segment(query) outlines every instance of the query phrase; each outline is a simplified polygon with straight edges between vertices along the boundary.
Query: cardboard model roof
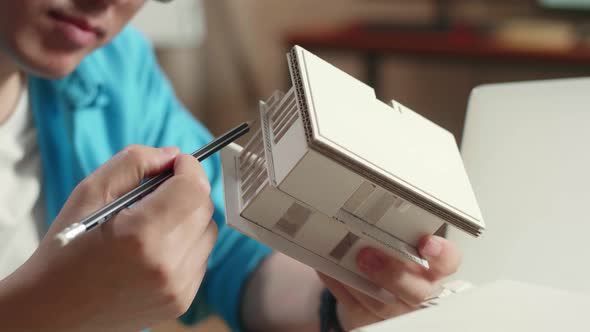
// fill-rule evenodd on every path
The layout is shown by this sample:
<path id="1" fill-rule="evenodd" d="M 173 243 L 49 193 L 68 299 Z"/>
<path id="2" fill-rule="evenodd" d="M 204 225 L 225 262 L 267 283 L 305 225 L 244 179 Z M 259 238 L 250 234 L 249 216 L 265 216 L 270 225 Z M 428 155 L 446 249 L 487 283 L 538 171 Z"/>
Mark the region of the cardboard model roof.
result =
<path id="1" fill-rule="evenodd" d="M 378 100 L 373 89 L 297 45 L 289 55 L 289 63 L 292 80 L 297 93 L 297 101 L 303 120 L 308 146 L 417 206 L 431 212 L 446 221 L 474 235 L 479 235 L 485 226 L 453 135 L 409 109 L 395 102 L 390 106 Z"/>

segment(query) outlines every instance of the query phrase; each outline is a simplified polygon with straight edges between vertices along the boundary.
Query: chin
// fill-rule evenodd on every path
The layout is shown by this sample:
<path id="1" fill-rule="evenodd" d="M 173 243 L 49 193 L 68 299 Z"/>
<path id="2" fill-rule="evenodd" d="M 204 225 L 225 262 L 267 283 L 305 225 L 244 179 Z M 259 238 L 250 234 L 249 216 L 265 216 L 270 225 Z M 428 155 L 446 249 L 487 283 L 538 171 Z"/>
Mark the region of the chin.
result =
<path id="1" fill-rule="evenodd" d="M 40 66 L 34 69 L 34 73 L 37 75 L 47 79 L 60 79 L 72 73 L 78 66 L 80 61 L 64 61 L 60 62 L 52 63 Z"/>
<path id="2" fill-rule="evenodd" d="M 54 47 L 45 44 L 34 38 L 22 38 L 16 39 L 13 44 L 6 45 L 9 54 L 22 70 L 30 74 L 47 79 L 60 79 L 72 73 L 84 58 L 93 49 L 80 49 L 76 50 Z"/>
<path id="3" fill-rule="evenodd" d="M 72 73 L 78 66 L 83 59 L 85 55 L 71 54 L 55 54 L 47 53 L 42 57 L 21 57 L 21 64 L 28 73 L 47 79 L 60 79 Z"/>

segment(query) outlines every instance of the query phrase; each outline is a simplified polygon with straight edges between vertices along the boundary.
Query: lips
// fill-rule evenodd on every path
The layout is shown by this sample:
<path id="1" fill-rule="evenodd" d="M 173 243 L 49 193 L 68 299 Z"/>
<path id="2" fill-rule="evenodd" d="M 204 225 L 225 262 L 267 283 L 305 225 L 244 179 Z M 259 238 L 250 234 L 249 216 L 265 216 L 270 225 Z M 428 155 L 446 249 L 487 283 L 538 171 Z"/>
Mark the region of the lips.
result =
<path id="1" fill-rule="evenodd" d="M 105 31 L 98 27 L 90 23 L 90 21 L 82 17 L 71 15 L 61 11 L 55 10 L 49 11 L 49 16 L 53 19 L 55 26 L 55 31 L 60 38 L 59 39 L 63 45 L 71 49 L 87 48 L 96 45 L 97 41 L 105 34 Z"/>
<path id="2" fill-rule="evenodd" d="M 75 26 L 79 29 L 86 32 L 92 32 L 99 36 L 105 33 L 99 28 L 94 26 L 86 19 L 72 15 L 67 14 L 56 10 L 49 11 L 50 16 L 56 20 L 62 21 L 71 24 Z"/>

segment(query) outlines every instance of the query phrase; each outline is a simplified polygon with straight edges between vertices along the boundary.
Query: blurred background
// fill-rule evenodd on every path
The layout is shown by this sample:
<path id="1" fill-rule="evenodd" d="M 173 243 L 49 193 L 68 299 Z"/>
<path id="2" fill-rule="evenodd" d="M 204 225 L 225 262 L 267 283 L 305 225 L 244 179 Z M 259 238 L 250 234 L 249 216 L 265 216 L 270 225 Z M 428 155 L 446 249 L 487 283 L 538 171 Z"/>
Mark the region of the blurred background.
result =
<path id="1" fill-rule="evenodd" d="M 395 99 L 451 131 L 460 142 L 469 93 L 475 86 L 486 83 L 571 77 L 590 76 L 590 0 L 300 0 L 296 1 L 262 0 L 176 0 L 169 4 L 149 2 L 133 23 L 148 35 L 155 45 L 159 60 L 182 101 L 214 134 L 219 134 L 237 123 L 257 116 L 257 102 L 268 98 L 277 89 L 286 90 L 290 85 L 285 54 L 295 43 L 302 46 L 375 88 L 378 97 L 384 101 Z M 210 319 L 203 325 L 184 329 L 173 322 L 160 327 L 155 331 L 224 331 L 223 323 L 216 319 Z"/>

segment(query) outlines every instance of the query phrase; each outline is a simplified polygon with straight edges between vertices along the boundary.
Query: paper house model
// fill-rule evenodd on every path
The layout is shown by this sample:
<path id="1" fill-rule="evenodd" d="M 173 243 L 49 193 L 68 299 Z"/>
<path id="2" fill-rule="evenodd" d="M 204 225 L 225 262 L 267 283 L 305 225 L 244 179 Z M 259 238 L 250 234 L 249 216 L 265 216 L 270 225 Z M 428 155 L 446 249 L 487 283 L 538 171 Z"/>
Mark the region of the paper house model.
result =
<path id="1" fill-rule="evenodd" d="M 308 265 L 385 302 L 393 301 L 392 295 L 366 279 L 356 266 L 356 255 L 360 249 L 368 246 L 381 248 L 392 255 L 411 260 L 427 268 L 428 264 L 415 249 L 420 238 L 426 234 L 434 234 L 445 222 L 477 237 L 485 227 L 461 158 L 457 145 L 452 134 L 395 101 L 388 105 L 378 100 L 373 89 L 300 47 L 295 47 L 287 57 L 293 86 L 287 93 L 277 92 L 266 102 L 260 103 L 260 119 L 253 125 L 251 138 L 243 149 L 235 145 L 222 152 L 227 221 L 230 226 Z"/>

